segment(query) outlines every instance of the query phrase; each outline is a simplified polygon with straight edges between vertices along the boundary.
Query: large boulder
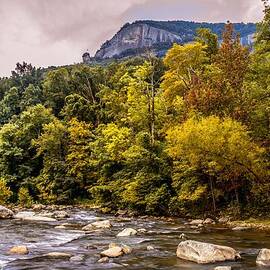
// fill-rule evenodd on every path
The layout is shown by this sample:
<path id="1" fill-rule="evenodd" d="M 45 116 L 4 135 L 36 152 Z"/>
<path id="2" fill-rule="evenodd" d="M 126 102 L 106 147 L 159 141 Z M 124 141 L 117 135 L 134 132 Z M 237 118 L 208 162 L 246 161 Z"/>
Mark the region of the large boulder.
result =
<path id="1" fill-rule="evenodd" d="M 233 261 L 240 257 L 240 256 L 233 248 L 225 246 L 215 245 L 213 244 L 200 242 L 196 241 L 188 240 L 189 241 L 184 241 L 179 244 L 176 252 L 177 256 L 181 259 L 190 261 L 195 262 L 199 264 L 207 264 L 211 263 L 229 261 Z"/>
<path id="2" fill-rule="evenodd" d="M 257 265 L 261 266 L 265 266 L 269 267 L 270 265 L 270 249 L 261 249 L 257 257 L 256 261 Z"/>
<path id="3" fill-rule="evenodd" d="M 0 206 L 0 219 L 8 219 L 13 218 L 14 214 L 12 211 L 7 208 L 3 206 Z"/>
<path id="4" fill-rule="evenodd" d="M 135 229 L 131 228 L 127 228 L 125 229 L 119 233 L 118 232 L 117 237 L 126 237 L 134 235 L 138 234 L 137 233 L 137 231 Z"/>

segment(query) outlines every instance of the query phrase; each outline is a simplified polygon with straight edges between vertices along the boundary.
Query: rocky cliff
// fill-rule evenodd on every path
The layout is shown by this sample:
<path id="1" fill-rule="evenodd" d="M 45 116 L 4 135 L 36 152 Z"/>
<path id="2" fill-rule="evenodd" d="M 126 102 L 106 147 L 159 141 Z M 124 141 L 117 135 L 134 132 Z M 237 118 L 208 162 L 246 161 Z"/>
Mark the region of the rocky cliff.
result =
<path id="1" fill-rule="evenodd" d="M 182 43 L 182 36 L 178 35 L 165 30 L 156 28 L 144 23 L 136 23 L 124 27 L 109 41 L 103 44 L 101 48 L 96 52 L 95 58 L 100 59 L 117 57 L 124 56 L 124 52 L 140 49 L 151 47 L 157 44 L 171 44 L 175 42 Z"/>
<path id="2" fill-rule="evenodd" d="M 209 28 L 221 38 L 224 27 L 224 23 L 201 23 L 182 21 L 169 21 L 165 22 L 161 21 L 138 21 L 131 24 L 124 25 L 117 34 L 115 34 L 111 40 L 106 41 L 91 59 L 85 54 L 83 58 L 84 62 L 99 61 L 112 58 L 124 58 L 130 56 L 140 55 L 150 48 L 157 55 L 161 56 L 165 54 L 167 50 L 171 47 L 173 43 L 186 43 L 194 40 L 197 28 Z M 253 41 L 253 36 L 256 30 L 255 24 L 249 23 L 250 24 L 238 23 L 233 25 L 242 38 L 243 44 L 250 45 Z"/>

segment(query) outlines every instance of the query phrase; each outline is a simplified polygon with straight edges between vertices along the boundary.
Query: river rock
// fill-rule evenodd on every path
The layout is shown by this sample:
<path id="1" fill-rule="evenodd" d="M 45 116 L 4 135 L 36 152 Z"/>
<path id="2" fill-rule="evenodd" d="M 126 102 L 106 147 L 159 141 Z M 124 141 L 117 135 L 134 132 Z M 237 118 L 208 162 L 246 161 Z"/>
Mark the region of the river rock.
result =
<path id="1" fill-rule="evenodd" d="M 119 247 L 123 249 L 121 250 L 125 253 L 123 254 L 128 254 L 132 253 L 132 249 L 133 250 L 130 246 L 126 245 L 123 244 L 119 245 L 115 243 L 110 243 L 109 246 L 109 250 L 110 248 Z"/>
<path id="2" fill-rule="evenodd" d="M 38 211 L 42 210 L 46 208 L 46 206 L 42 204 L 34 204 L 32 207 L 32 208 L 34 211 Z"/>
<path id="3" fill-rule="evenodd" d="M 107 257 L 103 257 L 97 261 L 99 262 L 97 263 L 109 263 L 109 260 L 111 260 Z"/>
<path id="4" fill-rule="evenodd" d="M 14 214 L 11 210 L 3 206 L 0 206 L 0 219 L 8 219 L 13 218 Z"/>
<path id="5" fill-rule="evenodd" d="M 261 249 L 259 253 L 256 260 L 257 265 L 261 266 L 265 266 L 269 267 L 270 265 L 270 249 Z"/>
<path id="6" fill-rule="evenodd" d="M 51 252 L 46 254 L 43 256 L 54 258 L 60 258 L 58 259 L 63 258 L 71 258 L 72 256 L 71 254 L 62 252 Z"/>
<path id="7" fill-rule="evenodd" d="M 219 223 L 224 224 L 228 223 L 230 220 L 229 218 L 225 217 L 221 217 L 218 221 Z"/>
<path id="8" fill-rule="evenodd" d="M 230 266 L 217 266 L 219 267 L 215 267 L 214 270 L 232 270 L 232 267 Z"/>
<path id="9" fill-rule="evenodd" d="M 54 218 L 54 213 L 52 212 L 46 212 L 48 211 L 40 213 L 39 212 L 38 216 L 52 218 Z"/>
<path id="10" fill-rule="evenodd" d="M 126 210 L 119 210 L 116 212 L 116 216 L 126 216 L 128 213 L 128 211 Z"/>
<path id="11" fill-rule="evenodd" d="M 9 250 L 10 255 L 11 254 L 24 255 L 25 255 L 29 253 L 29 251 L 27 247 L 25 246 L 15 246 L 13 247 Z"/>
<path id="12" fill-rule="evenodd" d="M 14 217 L 14 218 L 23 220 L 28 221 L 37 221 L 52 222 L 57 221 L 56 219 L 48 217 L 37 215 L 36 216 L 34 212 L 21 212 L 17 213 Z"/>
<path id="13" fill-rule="evenodd" d="M 151 251 L 156 249 L 154 247 L 149 245 L 148 247 L 147 245 L 147 251 Z"/>
<path id="14" fill-rule="evenodd" d="M 243 231 L 250 230 L 250 228 L 248 227 L 239 226 L 237 227 L 232 228 L 233 231 Z"/>
<path id="15" fill-rule="evenodd" d="M 66 229 L 66 226 L 62 225 L 57 225 L 59 226 L 55 226 L 55 229 Z"/>
<path id="16" fill-rule="evenodd" d="M 240 255 L 232 248 L 225 246 L 215 245 L 213 244 L 200 242 L 196 241 L 188 240 L 189 241 L 184 241 L 179 244 L 177 250 L 177 256 L 181 259 L 190 261 L 195 262 L 199 264 L 205 264 L 219 262 L 229 261 L 233 261 L 240 257 Z"/>
<path id="17" fill-rule="evenodd" d="M 197 220 L 193 220 L 188 224 L 193 225 L 198 225 L 203 224 L 204 221 L 201 219 L 195 219 Z"/>
<path id="18" fill-rule="evenodd" d="M 126 245 L 122 245 L 122 250 L 124 253 L 124 254 L 128 255 L 126 254 L 131 254 L 133 250 L 130 246 Z"/>
<path id="19" fill-rule="evenodd" d="M 204 224 L 208 225 L 211 224 L 215 224 L 215 221 L 213 219 L 209 218 L 208 218 L 204 220 L 203 223 Z"/>
<path id="20" fill-rule="evenodd" d="M 104 257 L 115 258 L 123 255 L 124 253 L 122 247 L 116 246 L 117 247 L 112 247 L 102 252 L 101 251 L 101 256 Z"/>
<path id="21" fill-rule="evenodd" d="M 90 231 L 94 229 L 108 229 L 112 227 L 112 225 L 110 221 L 109 220 L 105 220 L 103 221 L 97 221 L 87 225 L 82 228 L 82 230 L 86 231 Z"/>
<path id="22" fill-rule="evenodd" d="M 68 218 L 69 216 L 68 212 L 64 211 L 56 211 L 53 213 L 53 217 L 59 219 Z"/>
<path id="23" fill-rule="evenodd" d="M 137 232 L 142 233 L 147 233 L 147 230 L 143 228 L 141 228 L 137 230 L 139 231 Z"/>
<path id="24" fill-rule="evenodd" d="M 75 255 L 77 256 L 72 256 L 70 259 L 71 262 L 82 262 L 85 258 L 85 256 L 83 255 Z"/>
<path id="25" fill-rule="evenodd" d="M 127 228 L 125 229 L 119 233 L 118 232 L 117 237 L 126 237 L 134 235 L 138 234 L 137 233 L 137 231 L 135 229 L 131 228 Z"/>

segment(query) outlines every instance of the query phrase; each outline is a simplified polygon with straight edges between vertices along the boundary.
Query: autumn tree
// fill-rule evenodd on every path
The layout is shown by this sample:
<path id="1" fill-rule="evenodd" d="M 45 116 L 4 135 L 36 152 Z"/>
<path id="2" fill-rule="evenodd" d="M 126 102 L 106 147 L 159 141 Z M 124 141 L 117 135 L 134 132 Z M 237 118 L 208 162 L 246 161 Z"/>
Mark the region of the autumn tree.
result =
<path id="1" fill-rule="evenodd" d="M 259 182 L 264 178 L 263 155 L 265 150 L 252 142 L 247 130 L 243 125 L 229 118 L 223 120 L 217 117 L 211 116 L 210 117 L 198 119 L 192 118 L 183 124 L 169 129 L 167 135 L 168 147 L 167 151 L 174 161 L 174 171 L 173 182 L 177 192 L 179 200 L 195 201 L 207 199 L 210 195 L 212 202 L 213 210 L 217 210 L 216 201 L 221 198 L 225 198 L 227 194 L 239 204 L 240 202 L 239 191 L 248 192 L 246 189 L 250 183 Z M 246 200 L 245 196 L 242 200 Z"/>

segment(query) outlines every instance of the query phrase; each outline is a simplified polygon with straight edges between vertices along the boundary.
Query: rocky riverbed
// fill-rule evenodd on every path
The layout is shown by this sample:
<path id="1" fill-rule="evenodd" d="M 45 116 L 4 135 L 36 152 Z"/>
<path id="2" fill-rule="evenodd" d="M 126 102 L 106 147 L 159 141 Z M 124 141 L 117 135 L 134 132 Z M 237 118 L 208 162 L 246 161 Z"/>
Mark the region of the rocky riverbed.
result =
<path id="1" fill-rule="evenodd" d="M 134 218 L 99 214 L 92 210 L 86 210 L 71 208 L 59 210 L 53 209 L 42 210 L 37 208 L 33 211 L 26 211 L 15 213 L 15 219 L 0 219 L 0 269 L 11 270 L 48 269 L 79 269 L 83 270 L 96 269 L 154 269 L 209 270 L 221 266 L 229 267 L 216 269 L 241 269 L 245 270 L 260 269 L 256 264 L 256 258 L 262 248 L 270 248 L 270 234 L 266 232 L 259 232 L 254 229 L 249 229 L 242 227 L 231 229 L 219 223 L 214 224 L 210 219 L 190 221 L 182 219 L 158 219 L 146 217 Z M 202 265 L 177 258 L 176 251 L 180 242 L 185 240 L 197 241 L 232 247 L 243 258 L 237 261 L 221 262 Z M 267 252 L 263 252 L 263 256 L 267 256 Z"/>

